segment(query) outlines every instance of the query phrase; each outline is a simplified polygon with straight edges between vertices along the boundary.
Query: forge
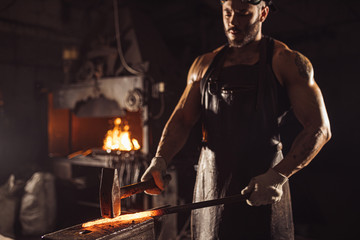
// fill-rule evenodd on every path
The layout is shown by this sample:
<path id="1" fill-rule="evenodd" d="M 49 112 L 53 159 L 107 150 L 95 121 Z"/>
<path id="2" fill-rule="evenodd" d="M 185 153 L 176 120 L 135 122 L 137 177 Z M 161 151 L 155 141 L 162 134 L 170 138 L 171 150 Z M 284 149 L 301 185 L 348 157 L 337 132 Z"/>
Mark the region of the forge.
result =
<path id="1" fill-rule="evenodd" d="M 176 65 L 168 60 L 168 52 L 160 36 L 147 34 L 152 25 L 141 12 L 126 3 L 118 4 L 115 0 L 112 7 L 115 13 L 104 26 L 104 33 L 93 39 L 88 39 L 91 47 L 79 52 L 80 46 L 65 46 L 63 50 L 64 81 L 48 93 L 48 145 L 49 155 L 57 182 L 59 228 L 77 228 L 78 223 L 104 215 L 102 209 L 103 196 L 109 199 L 117 195 L 116 188 L 138 182 L 151 159 L 154 146 L 154 138 L 158 133 L 156 120 L 161 118 L 165 110 L 165 80 L 174 75 L 172 70 Z M 177 202 L 177 188 L 176 175 L 169 187 L 174 190 L 163 196 L 155 197 L 139 194 L 121 200 L 121 211 L 135 212 Z M 174 216 L 172 221 L 167 221 L 169 233 L 176 232 L 177 224 Z M 74 237 L 79 240 L 83 236 L 87 239 L 96 233 L 87 231 Z M 114 172 L 112 177 L 103 177 L 104 172 Z M 136 229 L 137 223 L 127 227 Z M 73 239 L 73 237 L 62 237 L 58 239 Z M 107 232 L 118 231 L 113 229 Z M 105 194 L 101 192 L 105 188 Z"/>

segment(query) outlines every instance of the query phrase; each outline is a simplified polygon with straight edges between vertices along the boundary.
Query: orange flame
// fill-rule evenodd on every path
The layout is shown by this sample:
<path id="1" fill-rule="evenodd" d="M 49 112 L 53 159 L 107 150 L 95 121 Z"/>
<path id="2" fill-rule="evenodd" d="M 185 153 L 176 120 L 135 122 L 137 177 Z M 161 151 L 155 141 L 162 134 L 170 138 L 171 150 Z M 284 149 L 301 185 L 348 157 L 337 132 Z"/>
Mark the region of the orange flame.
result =
<path id="1" fill-rule="evenodd" d="M 129 125 L 126 124 L 122 124 L 122 122 L 121 118 L 116 118 L 114 121 L 114 128 L 110 130 L 108 130 L 103 143 L 103 149 L 108 151 L 115 150 L 126 151 L 137 150 L 141 147 L 139 143 L 135 138 L 131 139 L 129 129 Z"/>
<path id="2" fill-rule="evenodd" d="M 95 225 L 106 224 L 111 224 L 118 223 L 116 224 L 126 223 L 130 221 L 138 220 L 142 220 L 144 221 L 151 218 L 152 217 L 159 216 L 163 213 L 162 212 L 158 210 L 155 210 L 151 211 L 147 211 L 131 214 L 121 215 L 115 218 L 104 218 L 88 222 L 87 222 L 81 225 L 85 228 L 87 227 L 91 227 Z"/>

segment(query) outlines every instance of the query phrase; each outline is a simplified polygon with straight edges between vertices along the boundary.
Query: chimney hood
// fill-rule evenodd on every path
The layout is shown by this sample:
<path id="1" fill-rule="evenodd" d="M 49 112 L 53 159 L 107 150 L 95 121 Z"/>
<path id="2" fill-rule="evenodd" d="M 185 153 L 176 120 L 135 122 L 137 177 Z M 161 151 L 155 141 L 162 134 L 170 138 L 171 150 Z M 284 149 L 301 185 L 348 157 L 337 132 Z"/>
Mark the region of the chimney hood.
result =
<path id="1" fill-rule="evenodd" d="M 77 116 L 82 117 L 103 117 L 124 116 L 125 111 L 135 112 L 140 110 L 144 101 L 144 77 L 140 76 L 124 76 L 120 77 L 105 78 L 92 82 L 83 82 L 65 85 L 64 85 L 59 89 L 54 92 L 54 108 L 61 108 L 72 109 Z"/>

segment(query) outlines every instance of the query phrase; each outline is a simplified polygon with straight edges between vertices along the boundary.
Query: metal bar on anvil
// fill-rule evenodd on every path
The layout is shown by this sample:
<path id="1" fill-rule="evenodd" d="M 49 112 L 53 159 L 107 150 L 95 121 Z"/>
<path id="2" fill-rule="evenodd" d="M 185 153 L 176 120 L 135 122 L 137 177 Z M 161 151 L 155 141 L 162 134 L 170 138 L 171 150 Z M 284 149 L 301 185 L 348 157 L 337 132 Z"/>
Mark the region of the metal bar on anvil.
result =
<path id="1" fill-rule="evenodd" d="M 103 224 L 120 224 L 130 220 L 140 219 L 152 217 L 156 217 L 169 214 L 178 213 L 178 212 L 192 210 L 200 208 L 209 207 L 217 205 L 226 204 L 232 204 L 237 203 L 243 201 L 247 199 L 248 195 L 243 195 L 240 194 L 226 197 L 218 199 L 204 201 L 175 206 L 167 206 L 145 211 L 131 214 L 127 214 L 114 218 L 107 218 L 99 219 L 85 223 L 81 226 L 86 227 L 96 226 Z"/>
<path id="2" fill-rule="evenodd" d="M 125 224 L 104 224 L 90 227 L 86 228 L 82 227 L 82 224 L 77 225 L 44 235 L 41 239 L 50 240 L 62 240 L 66 239 L 89 240 L 120 240 L 124 239 L 131 240 L 138 240 L 142 239 L 151 240 L 156 240 L 155 225 L 155 220 L 152 218 L 145 221 L 138 222 L 137 220 L 132 221 Z"/>

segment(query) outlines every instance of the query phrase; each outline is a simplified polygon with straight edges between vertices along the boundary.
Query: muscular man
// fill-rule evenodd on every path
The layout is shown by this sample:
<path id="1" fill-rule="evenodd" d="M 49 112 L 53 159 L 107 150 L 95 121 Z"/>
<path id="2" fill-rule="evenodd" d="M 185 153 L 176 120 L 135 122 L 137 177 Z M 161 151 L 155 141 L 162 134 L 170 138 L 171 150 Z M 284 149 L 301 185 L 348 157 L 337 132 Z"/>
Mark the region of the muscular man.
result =
<path id="1" fill-rule="evenodd" d="M 183 146 L 193 126 L 201 116 L 203 127 L 203 145 L 199 159 L 197 175 L 194 191 L 194 202 L 241 193 L 249 195 L 247 202 L 229 206 L 218 206 L 194 210 L 192 214 L 192 235 L 194 239 L 282 239 L 291 240 L 294 236 L 288 178 L 309 164 L 331 136 L 329 121 L 321 92 L 313 77 L 313 69 L 309 60 L 299 52 L 290 49 L 284 43 L 262 35 L 262 24 L 268 16 L 270 1 L 254 0 L 221 0 L 225 33 L 229 43 L 197 58 L 192 65 L 189 71 L 186 89 L 165 127 L 155 156 L 143 176 L 142 181 L 154 177 L 158 189 L 149 190 L 148 194 L 159 194 L 166 185 L 162 177 L 170 161 Z M 279 129 L 282 119 L 291 108 L 304 128 L 295 139 L 287 155 L 283 158 Z"/>

